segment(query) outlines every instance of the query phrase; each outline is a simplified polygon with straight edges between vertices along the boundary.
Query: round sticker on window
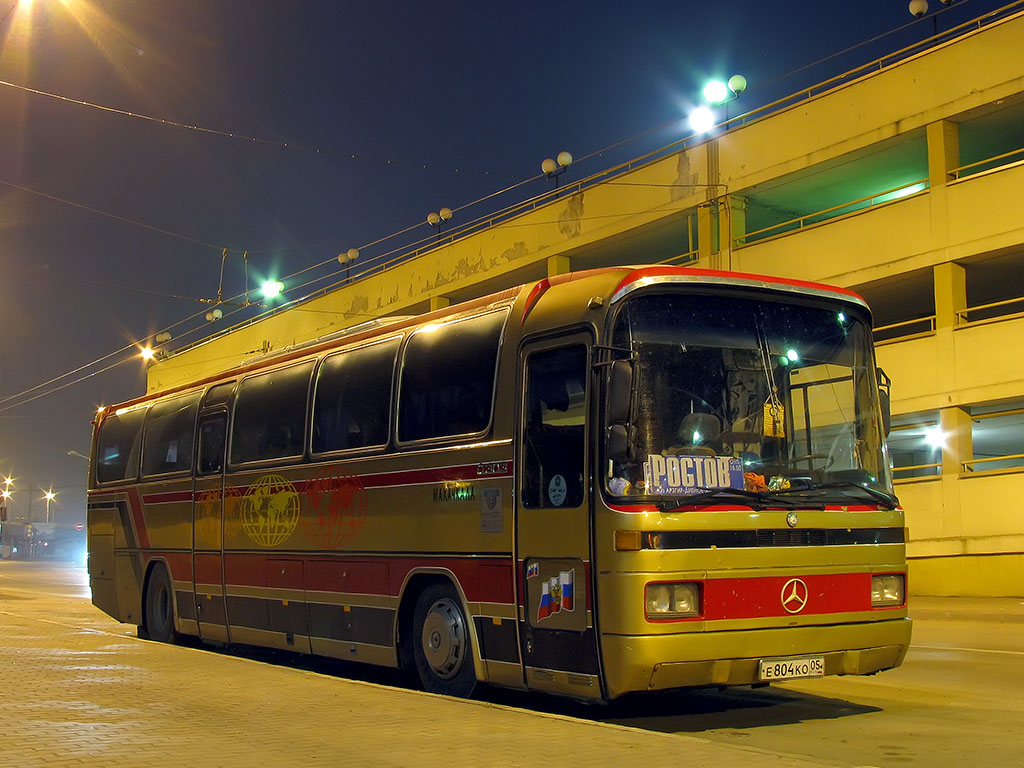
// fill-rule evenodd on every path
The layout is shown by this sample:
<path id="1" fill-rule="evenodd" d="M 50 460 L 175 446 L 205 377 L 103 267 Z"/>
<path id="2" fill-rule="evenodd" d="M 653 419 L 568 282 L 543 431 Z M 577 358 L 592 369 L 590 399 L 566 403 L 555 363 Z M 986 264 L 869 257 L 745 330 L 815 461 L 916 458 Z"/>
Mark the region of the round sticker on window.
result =
<path id="1" fill-rule="evenodd" d="M 551 478 L 548 488 L 548 498 L 553 506 L 561 506 L 565 501 L 567 494 L 567 485 L 563 475 L 557 474 Z"/>

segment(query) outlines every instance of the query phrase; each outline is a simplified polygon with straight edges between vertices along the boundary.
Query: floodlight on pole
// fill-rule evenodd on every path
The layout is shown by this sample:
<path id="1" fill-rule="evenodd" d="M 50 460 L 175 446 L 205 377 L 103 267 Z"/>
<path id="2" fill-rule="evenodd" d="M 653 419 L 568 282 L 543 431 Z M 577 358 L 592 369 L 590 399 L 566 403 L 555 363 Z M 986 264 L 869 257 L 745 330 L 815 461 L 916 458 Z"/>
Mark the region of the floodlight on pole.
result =
<path id="1" fill-rule="evenodd" d="M 704 87 L 703 92 L 704 100 L 713 105 L 721 104 L 729 98 L 729 91 L 725 83 L 718 80 L 711 80 Z"/>
<path id="2" fill-rule="evenodd" d="M 284 289 L 284 285 L 282 282 L 275 280 L 267 280 L 261 284 L 261 292 L 264 298 L 269 299 L 275 298 L 281 294 Z"/>
<path id="3" fill-rule="evenodd" d="M 692 131 L 696 134 L 701 134 L 709 132 L 715 127 L 715 116 L 712 110 L 706 106 L 701 106 L 690 112 L 689 119 L 689 124 Z"/>

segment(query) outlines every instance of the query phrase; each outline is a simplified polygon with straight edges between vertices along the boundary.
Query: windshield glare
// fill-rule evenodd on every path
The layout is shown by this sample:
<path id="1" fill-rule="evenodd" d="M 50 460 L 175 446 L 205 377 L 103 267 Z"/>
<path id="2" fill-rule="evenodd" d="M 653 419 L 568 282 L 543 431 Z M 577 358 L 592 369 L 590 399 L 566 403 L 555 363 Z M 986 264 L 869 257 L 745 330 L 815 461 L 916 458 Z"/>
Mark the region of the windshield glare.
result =
<path id="1" fill-rule="evenodd" d="M 882 432 L 876 380 L 868 326 L 848 308 L 723 295 L 690 295 L 680 293 L 639 296 L 629 300 L 618 314 L 613 331 L 613 346 L 631 350 L 635 359 L 628 456 L 607 460 L 607 490 L 616 497 L 674 497 L 722 487 L 776 493 L 833 484 L 828 494 L 841 498 L 858 490 L 835 488 L 847 482 L 892 493 L 890 472 Z M 786 301 L 804 301 L 795 295 Z"/>

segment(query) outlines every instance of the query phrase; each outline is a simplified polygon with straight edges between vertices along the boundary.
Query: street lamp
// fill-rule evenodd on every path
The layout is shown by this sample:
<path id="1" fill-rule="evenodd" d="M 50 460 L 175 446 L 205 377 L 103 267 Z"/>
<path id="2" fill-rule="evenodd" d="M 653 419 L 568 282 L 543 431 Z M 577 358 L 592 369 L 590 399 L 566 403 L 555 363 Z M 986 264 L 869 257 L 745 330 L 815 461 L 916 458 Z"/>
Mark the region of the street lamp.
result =
<path id="1" fill-rule="evenodd" d="M 562 151 L 554 158 L 547 158 L 542 161 L 541 167 L 542 171 L 548 178 L 553 180 L 557 197 L 557 191 L 559 183 L 559 176 L 564 173 L 573 162 L 574 158 L 568 151 Z"/>
<path id="2" fill-rule="evenodd" d="M 702 91 L 705 104 L 692 110 L 689 115 L 689 123 L 691 128 L 696 134 L 706 133 L 713 129 L 716 123 L 716 117 L 711 107 L 726 105 L 737 98 L 747 87 L 747 82 L 744 76 L 738 74 L 730 77 L 727 82 L 713 80 L 706 83 Z M 726 106 L 725 116 L 728 121 L 728 107 Z"/>
<path id="3" fill-rule="evenodd" d="M 350 274 L 350 270 L 359 257 L 359 251 L 355 248 L 350 248 L 347 252 L 340 253 L 337 257 L 338 262 L 345 267 L 345 280 L 348 281 Z"/>
<path id="4" fill-rule="evenodd" d="M 450 220 L 453 215 L 453 211 L 447 207 L 443 207 L 437 212 L 428 213 L 426 220 L 428 224 L 437 230 L 437 239 L 440 243 L 441 235 L 441 230 L 443 223 Z"/>
<path id="5" fill-rule="evenodd" d="M 283 291 L 285 286 L 282 282 L 275 280 L 268 280 L 262 283 L 261 292 L 265 299 L 273 299 L 280 295 Z"/>
<path id="6" fill-rule="evenodd" d="M 55 500 L 56 494 L 51 490 L 49 490 L 44 493 L 44 498 L 46 502 L 46 522 L 49 523 L 50 521 L 50 502 Z"/>

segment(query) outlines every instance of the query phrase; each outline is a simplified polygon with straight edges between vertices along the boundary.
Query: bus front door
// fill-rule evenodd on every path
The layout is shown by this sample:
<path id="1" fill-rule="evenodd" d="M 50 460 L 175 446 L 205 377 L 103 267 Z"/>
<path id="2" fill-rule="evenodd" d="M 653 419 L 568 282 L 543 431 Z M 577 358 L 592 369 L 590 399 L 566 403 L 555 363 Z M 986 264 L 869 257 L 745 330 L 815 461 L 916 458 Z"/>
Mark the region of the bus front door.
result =
<path id="1" fill-rule="evenodd" d="M 526 345 L 521 356 L 519 436 L 517 468 L 516 554 L 519 590 L 520 638 L 526 685 L 530 688 L 552 691 L 584 698 L 601 698 L 599 662 L 591 602 L 590 511 L 590 473 L 587 447 L 590 400 L 590 337 L 582 333 Z"/>
<path id="2" fill-rule="evenodd" d="M 196 611 L 200 634 L 203 639 L 218 642 L 230 642 L 226 613 L 223 555 L 225 516 L 225 491 L 224 474 L 226 431 L 226 413 L 200 417 L 197 464 L 193 508 L 193 565 Z"/>

